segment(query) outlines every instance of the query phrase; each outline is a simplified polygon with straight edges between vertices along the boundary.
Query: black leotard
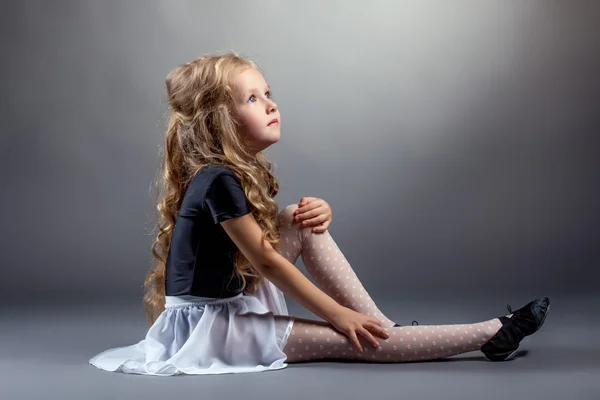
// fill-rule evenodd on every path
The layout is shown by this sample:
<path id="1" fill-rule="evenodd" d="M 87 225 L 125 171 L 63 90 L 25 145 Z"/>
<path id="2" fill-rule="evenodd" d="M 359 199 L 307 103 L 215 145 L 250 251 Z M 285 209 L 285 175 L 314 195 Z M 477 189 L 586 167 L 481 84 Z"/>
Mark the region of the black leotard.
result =
<path id="1" fill-rule="evenodd" d="M 232 218 L 242 216 L 250 212 L 249 205 L 240 181 L 232 171 L 223 166 L 209 165 L 201 169 L 194 177 L 185 193 L 173 231 L 166 266 L 166 296 L 190 295 L 194 296 L 218 298 L 232 297 L 241 292 L 241 281 L 234 274 L 233 256 L 237 247 L 220 225 L 222 221 Z"/>

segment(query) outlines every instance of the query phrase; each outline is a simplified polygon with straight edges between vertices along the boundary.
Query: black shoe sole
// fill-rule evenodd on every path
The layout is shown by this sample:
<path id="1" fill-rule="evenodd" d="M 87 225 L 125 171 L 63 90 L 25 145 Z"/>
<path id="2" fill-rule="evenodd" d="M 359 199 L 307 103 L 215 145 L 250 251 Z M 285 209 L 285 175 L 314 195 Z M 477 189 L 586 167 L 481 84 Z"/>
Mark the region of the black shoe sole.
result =
<path id="1" fill-rule="evenodd" d="M 513 358 L 516 353 L 518 352 L 520 345 L 516 349 L 505 358 L 501 360 L 493 360 L 489 358 L 483 353 L 485 358 L 489 361 L 494 362 L 503 361 L 507 361 Z"/>
<path id="2" fill-rule="evenodd" d="M 520 347 L 519 343 L 518 347 L 505 358 L 501 360 L 493 360 L 487 357 L 488 356 L 484 353 L 483 353 L 485 358 L 490 361 L 494 362 L 501 361 L 507 361 L 513 358 L 518 351 Z M 543 325 L 548 314 L 550 307 L 550 305 L 548 305 L 545 312 L 540 324 L 532 334 L 538 331 Z"/>

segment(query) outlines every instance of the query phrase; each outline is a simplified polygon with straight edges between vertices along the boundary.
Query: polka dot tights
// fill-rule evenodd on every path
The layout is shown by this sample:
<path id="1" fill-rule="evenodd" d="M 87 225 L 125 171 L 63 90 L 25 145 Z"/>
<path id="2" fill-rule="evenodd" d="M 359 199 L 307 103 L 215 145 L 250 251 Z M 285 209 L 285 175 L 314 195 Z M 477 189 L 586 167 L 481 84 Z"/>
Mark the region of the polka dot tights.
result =
<path id="1" fill-rule="evenodd" d="M 502 325 L 498 318 L 478 323 L 442 325 L 426 325 L 393 327 L 394 323 L 381 312 L 364 288 L 328 231 L 321 233 L 312 233 L 312 227 L 305 227 L 293 222 L 293 212 L 298 206 L 293 204 L 284 209 L 279 216 L 279 225 L 281 237 L 280 254 L 294 264 L 300 254 L 307 270 L 323 291 L 342 305 L 364 314 L 373 316 L 382 321 L 382 325 L 391 336 L 387 339 L 374 335 L 380 346 L 376 348 L 365 338 L 357 334 L 364 351 L 359 352 L 347 337 L 327 322 L 294 317 L 293 328 L 283 351 L 287 356 L 287 362 L 307 361 L 321 359 L 353 359 L 371 362 L 405 362 L 435 359 L 477 350 L 496 334 Z"/>
<path id="2" fill-rule="evenodd" d="M 312 227 L 303 227 L 297 223 L 293 223 L 293 213 L 298 207 L 293 204 L 284 209 L 280 214 L 278 224 L 280 231 L 281 239 L 279 253 L 294 265 L 300 254 L 307 271 L 313 278 L 321 289 L 340 304 L 363 314 L 375 317 L 382 321 L 382 327 L 394 327 L 395 322 L 386 317 L 373 301 L 328 231 L 317 233 L 312 232 Z"/>
<path id="3" fill-rule="evenodd" d="M 365 351 L 359 353 L 347 337 L 336 330 L 328 323 L 296 318 L 290 335 L 283 351 L 287 356 L 287 362 L 294 362 L 321 359 L 354 359 L 372 362 L 404 362 L 428 360 L 446 357 L 466 352 L 478 350 L 497 332 L 501 325 L 498 318 L 483 322 L 468 324 L 408 326 L 385 328 L 390 334 L 388 340 L 375 336 L 380 345 L 376 348 L 362 336 L 358 335 L 359 342 Z"/>

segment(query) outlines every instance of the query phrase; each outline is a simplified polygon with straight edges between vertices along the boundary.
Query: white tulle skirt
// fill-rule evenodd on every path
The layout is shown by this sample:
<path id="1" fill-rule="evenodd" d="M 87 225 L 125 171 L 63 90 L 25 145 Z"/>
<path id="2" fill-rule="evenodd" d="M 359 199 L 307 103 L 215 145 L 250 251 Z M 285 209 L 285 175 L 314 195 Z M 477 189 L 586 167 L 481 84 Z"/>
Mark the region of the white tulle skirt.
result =
<path id="1" fill-rule="evenodd" d="M 282 352 L 293 326 L 294 318 L 289 316 L 283 293 L 271 282 L 265 278 L 255 294 L 241 293 L 234 297 L 222 299 L 215 299 L 190 296 L 166 296 L 165 309 L 146 333 L 146 337 L 136 344 L 107 350 L 90 359 L 89 363 L 102 370 L 125 373 L 164 376 L 187 374 L 213 374 L 257 372 L 285 368 L 287 356 Z"/>

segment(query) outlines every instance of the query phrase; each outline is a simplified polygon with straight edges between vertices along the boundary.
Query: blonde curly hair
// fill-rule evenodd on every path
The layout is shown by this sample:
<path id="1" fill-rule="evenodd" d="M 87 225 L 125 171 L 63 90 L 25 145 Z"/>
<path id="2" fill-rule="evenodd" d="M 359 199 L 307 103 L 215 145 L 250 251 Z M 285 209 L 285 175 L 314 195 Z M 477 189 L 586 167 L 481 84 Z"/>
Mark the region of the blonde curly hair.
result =
<path id="1" fill-rule="evenodd" d="M 144 309 L 151 325 L 165 308 L 165 285 L 166 261 L 172 234 L 182 200 L 188 186 L 197 171 L 208 165 L 222 165 L 232 171 L 241 181 L 252 214 L 263 231 L 263 236 L 275 249 L 279 248 L 279 235 L 277 223 L 278 207 L 273 199 L 279 191 L 278 182 L 273 173 L 273 165 L 263 153 L 252 154 L 244 144 L 244 139 L 238 135 L 238 122 L 230 110 L 233 102 L 231 81 L 236 74 L 247 68 L 255 68 L 260 71 L 256 63 L 231 51 L 224 54 L 214 54 L 204 55 L 173 68 L 166 76 L 166 84 L 170 113 L 165 135 L 164 156 L 161 163 L 160 174 L 153 183 L 157 189 L 157 225 L 158 233 L 151 247 L 153 262 L 145 279 L 143 301 Z M 245 291 L 254 293 L 263 278 L 252 266 L 243 254 L 238 250 L 235 256 L 235 272 L 241 280 Z"/>

